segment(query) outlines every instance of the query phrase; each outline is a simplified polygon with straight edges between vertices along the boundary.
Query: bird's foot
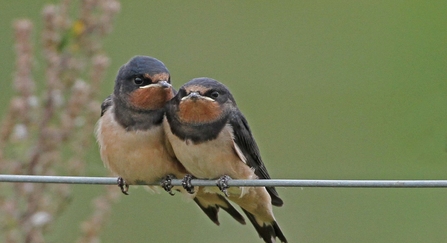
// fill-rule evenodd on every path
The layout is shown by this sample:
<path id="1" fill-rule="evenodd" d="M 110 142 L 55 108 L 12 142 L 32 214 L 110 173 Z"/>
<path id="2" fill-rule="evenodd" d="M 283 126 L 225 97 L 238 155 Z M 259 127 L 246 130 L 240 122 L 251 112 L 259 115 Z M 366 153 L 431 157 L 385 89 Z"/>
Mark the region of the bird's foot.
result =
<path id="1" fill-rule="evenodd" d="M 172 192 L 173 185 L 171 184 L 172 180 L 172 179 L 176 179 L 175 175 L 169 174 L 168 175 L 162 178 L 161 183 L 161 187 L 172 196 L 176 195 L 174 194 L 176 193 Z"/>
<path id="2" fill-rule="evenodd" d="M 227 175 L 224 175 L 217 180 L 216 184 L 221 191 L 228 197 L 229 195 L 227 189 L 229 188 L 228 183 L 229 180 L 231 180 L 231 177 Z"/>
<path id="3" fill-rule="evenodd" d="M 189 174 L 185 175 L 185 176 L 182 181 L 182 185 L 185 190 L 190 194 L 194 194 L 194 186 L 192 186 L 191 181 L 193 178 L 193 176 Z"/>
<path id="4" fill-rule="evenodd" d="M 117 184 L 120 188 L 122 193 L 126 195 L 130 195 L 128 193 L 129 186 L 126 182 L 122 177 L 118 177 L 117 182 Z"/>

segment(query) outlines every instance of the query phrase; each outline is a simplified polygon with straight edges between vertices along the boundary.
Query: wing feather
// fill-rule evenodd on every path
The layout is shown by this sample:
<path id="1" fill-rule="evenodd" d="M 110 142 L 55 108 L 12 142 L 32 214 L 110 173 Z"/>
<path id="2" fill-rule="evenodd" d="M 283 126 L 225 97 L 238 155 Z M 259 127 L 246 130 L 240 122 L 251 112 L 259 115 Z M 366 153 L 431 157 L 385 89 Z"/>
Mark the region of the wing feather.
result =
<path id="1" fill-rule="evenodd" d="M 113 102 L 112 99 L 112 95 L 110 95 L 102 102 L 101 107 L 101 112 L 100 116 L 102 117 L 109 107 L 112 106 Z"/>
<path id="2" fill-rule="evenodd" d="M 257 175 L 259 179 L 270 179 L 270 176 L 261 158 L 259 149 L 254 139 L 246 119 L 243 115 L 239 110 L 233 111 L 229 121 L 231 126 L 233 127 L 234 134 L 233 135 L 234 142 L 237 147 L 235 149 L 238 153 L 241 152 L 245 158 L 245 161 L 247 165 L 254 169 L 255 174 Z M 272 204 L 276 206 L 282 206 L 283 202 L 279 195 L 274 187 L 265 187 L 270 195 L 272 200 Z"/>

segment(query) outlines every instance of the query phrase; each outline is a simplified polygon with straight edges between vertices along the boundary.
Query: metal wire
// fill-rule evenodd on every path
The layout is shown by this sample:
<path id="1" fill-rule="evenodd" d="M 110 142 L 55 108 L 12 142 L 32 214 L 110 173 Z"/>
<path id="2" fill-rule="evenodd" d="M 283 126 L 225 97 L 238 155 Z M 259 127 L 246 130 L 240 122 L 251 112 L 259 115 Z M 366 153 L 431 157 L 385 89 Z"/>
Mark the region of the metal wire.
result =
<path id="1" fill-rule="evenodd" d="M 309 180 L 275 179 L 264 179 L 262 180 L 230 180 L 228 183 L 229 186 L 241 186 L 260 187 L 264 186 L 287 187 L 351 187 L 374 188 L 447 188 L 447 180 Z M 20 175 L 0 175 L 0 182 L 31 183 L 48 183 L 71 184 L 89 184 L 112 185 L 117 185 L 117 178 L 113 177 L 91 177 L 57 176 Z M 216 186 L 216 180 L 205 180 L 193 179 L 191 182 L 193 186 Z M 175 186 L 181 186 L 183 180 L 177 179 L 173 179 L 171 184 Z M 159 181 L 158 182 L 149 183 L 146 185 L 160 185 Z"/>

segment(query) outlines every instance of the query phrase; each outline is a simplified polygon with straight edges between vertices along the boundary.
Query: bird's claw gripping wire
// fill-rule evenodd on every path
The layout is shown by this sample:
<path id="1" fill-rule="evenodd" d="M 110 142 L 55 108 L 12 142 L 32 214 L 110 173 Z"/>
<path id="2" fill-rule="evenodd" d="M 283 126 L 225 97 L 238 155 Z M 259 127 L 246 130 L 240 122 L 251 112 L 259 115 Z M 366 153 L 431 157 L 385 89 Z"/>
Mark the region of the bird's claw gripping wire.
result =
<path id="1" fill-rule="evenodd" d="M 161 187 L 172 196 L 176 194 L 172 191 L 173 186 L 172 183 L 172 179 L 176 179 L 176 177 L 174 175 L 170 174 L 162 178 L 161 183 Z"/>
<path id="2" fill-rule="evenodd" d="M 126 182 L 122 177 L 118 177 L 117 182 L 117 184 L 120 188 L 122 193 L 126 195 L 130 195 L 128 193 L 129 186 Z"/>
<path id="3" fill-rule="evenodd" d="M 228 183 L 229 180 L 231 180 L 231 177 L 227 175 L 224 175 L 217 180 L 216 184 L 221 191 L 228 197 L 229 195 L 227 189 L 229 188 Z"/>
<path id="4" fill-rule="evenodd" d="M 192 186 L 191 181 L 193 178 L 193 176 L 189 174 L 185 175 L 185 176 L 182 181 L 182 185 L 183 187 L 188 193 L 193 194 L 194 194 L 194 186 Z"/>

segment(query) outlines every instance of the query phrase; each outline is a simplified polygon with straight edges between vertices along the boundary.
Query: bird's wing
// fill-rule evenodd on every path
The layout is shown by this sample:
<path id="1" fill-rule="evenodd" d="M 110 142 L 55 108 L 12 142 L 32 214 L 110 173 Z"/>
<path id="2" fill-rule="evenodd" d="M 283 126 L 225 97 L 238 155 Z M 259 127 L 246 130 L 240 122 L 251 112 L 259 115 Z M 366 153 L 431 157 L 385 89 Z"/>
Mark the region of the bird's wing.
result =
<path id="1" fill-rule="evenodd" d="M 102 102 L 101 107 L 101 112 L 100 116 L 102 117 L 107 110 L 112 104 L 112 95 L 110 95 Z"/>
<path id="2" fill-rule="evenodd" d="M 235 149 L 237 153 L 242 153 L 243 157 L 245 157 L 245 161 L 247 165 L 254 169 L 255 174 L 257 175 L 259 179 L 270 179 L 270 176 L 261 158 L 259 149 L 254 139 L 250 129 L 247 121 L 243 115 L 240 111 L 236 110 L 237 111 L 233 111 L 229 122 L 233 129 L 233 139 L 236 147 Z M 266 187 L 272 199 L 272 204 L 276 206 L 282 206 L 283 202 L 279 195 L 274 187 Z"/>

